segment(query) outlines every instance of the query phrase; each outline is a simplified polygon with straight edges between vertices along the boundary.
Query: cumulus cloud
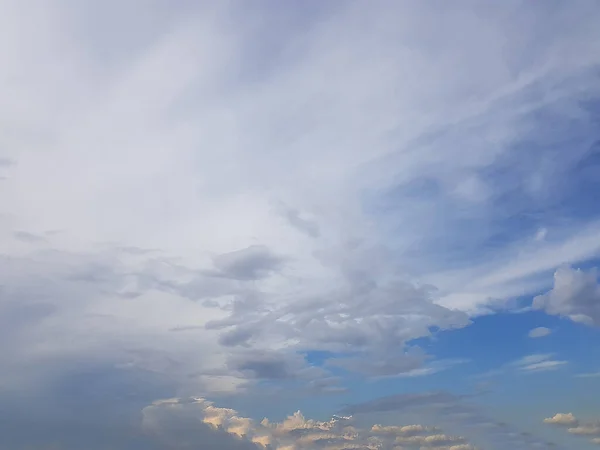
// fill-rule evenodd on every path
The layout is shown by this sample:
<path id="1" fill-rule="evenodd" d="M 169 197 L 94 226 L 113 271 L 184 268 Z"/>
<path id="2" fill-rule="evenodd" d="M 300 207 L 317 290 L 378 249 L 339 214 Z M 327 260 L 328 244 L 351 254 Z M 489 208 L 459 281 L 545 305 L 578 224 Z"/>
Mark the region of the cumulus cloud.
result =
<path id="1" fill-rule="evenodd" d="M 591 443 L 598 443 L 600 438 L 600 420 L 591 421 L 582 421 L 578 419 L 571 413 L 558 413 L 552 417 L 544 419 L 544 423 L 558 426 L 565 427 L 568 433 L 577 436 L 589 438 Z"/>
<path id="2" fill-rule="evenodd" d="M 578 422 L 575 416 L 571 413 L 558 413 L 553 416 L 549 418 L 544 419 L 544 423 L 556 425 L 569 426 L 577 425 Z"/>
<path id="3" fill-rule="evenodd" d="M 528 336 L 531 338 L 538 338 L 545 337 L 551 334 L 552 330 L 548 328 L 544 327 L 538 327 L 529 331 Z"/>
<path id="4" fill-rule="evenodd" d="M 533 301 L 533 308 L 543 310 L 549 314 L 567 317 L 574 321 L 595 326 L 600 325 L 600 287 L 598 283 L 598 274 L 596 268 L 588 271 L 566 267 L 561 267 L 554 273 L 554 288 L 545 294 L 535 297 Z"/>
<path id="5" fill-rule="evenodd" d="M 284 449 L 328 449 L 389 449 L 393 448 L 455 450 L 475 450 L 475 446 L 470 444 L 465 437 L 445 434 L 437 427 L 418 425 L 392 426 L 374 425 L 370 427 L 361 427 L 353 421 L 351 417 L 335 417 L 327 422 L 307 418 L 299 411 L 280 422 L 272 422 L 267 419 L 258 422 L 240 415 L 232 409 L 218 407 L 204 399 L 176 399 L 157 401 L 143 410 L 143 423 L 146 430 L 162 439 L 173 439 L 172 417 L 185 417 L 197 420 L 197 428 L 208 425 L 216 431 L 223 431 L 236 437 L 240 443 L 253 443 L 255 448 Z"/>

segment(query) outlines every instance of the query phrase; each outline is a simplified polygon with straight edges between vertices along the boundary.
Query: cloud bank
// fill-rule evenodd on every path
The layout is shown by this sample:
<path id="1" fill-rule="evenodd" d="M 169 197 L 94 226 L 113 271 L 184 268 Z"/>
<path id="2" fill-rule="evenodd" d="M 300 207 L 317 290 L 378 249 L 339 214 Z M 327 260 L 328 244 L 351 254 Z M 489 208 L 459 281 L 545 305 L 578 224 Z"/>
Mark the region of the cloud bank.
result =
<path id="1" fill-rule="evenodd" d="M 171 417 L 185 415 L 198 421 L 196 428 L 202 429 L 203 425 L 208 425 L 217 432 L 222 431 L 238 438 L 232 448 L 252 446 L 246 444 L 253 443 L 255 448 L 266 448 L 276 450 L 326 449 L 331 450 L 358 449 L 427 449 L 450 450 L 475 450 L 476 447 L 468 443 L 464 437 L 444 434 L 441 430 L 435 427 L 419 425 L 389 426 L 375 425 L 365 428 L 358 427 L 350 417 L 336 417 L 327 421 L 319 421 L 306 418 L 298 411 L 281 422 L 273 423 L 266 419 L 258 423 L 248 418 L 239 416 L 235 410 L 218 407 L 203 399 L 173 399 L 155 402 L 143 410 L 143 425 L 148 432 L 162 439 L 174 439 L 174 444 L 178 445 L 183 441 L 168 427 L 173 423 Z"/>

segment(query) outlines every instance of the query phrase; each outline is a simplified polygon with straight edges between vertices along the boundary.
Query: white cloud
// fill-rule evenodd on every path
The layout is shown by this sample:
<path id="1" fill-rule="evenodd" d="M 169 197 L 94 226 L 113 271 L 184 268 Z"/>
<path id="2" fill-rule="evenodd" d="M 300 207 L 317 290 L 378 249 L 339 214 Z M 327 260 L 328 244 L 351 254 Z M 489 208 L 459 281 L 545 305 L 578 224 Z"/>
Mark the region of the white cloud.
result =
<path id="1" fill-rule="evenodd" d="M 563 414 L 565 413 L 560 413 L 550 418 L 544 419 L 544 423 L 557 426 L 566 427 L 567 432 L 572 435 L 590 438 L 590 442 L 596 444 L 598 441 L 600 434 L 600 421 L 584 422 L 578 419 L 571 413 Z"/>
<path id="2" fill-rule="evenodd" d="M 600 325 L 600 287 L 598 283 L 598 275 L 595 269 L 586 271 L 564 267 L 557 270 L 554 276 L 554 286 L 552 290 L 543 295 L 535 297 L 533 304 L 533 308 L 543 310 L 549 314 L 567 317 L 574 321 L 590 325 Z"/>
<path id="3" fill-rule="evenodd" d="M 549 354 L 533 354 L 524 357 L 511 363 L 517 370 L 524 372 L 529 372 L 529 373 L 555 370 L 569 363 L 566 361 L 555 360 L 551 359 L 553 355 Z"/>
<path id="4" fill-rule="evenodd" d="M 538 327 L 529 331 L 528 336 L 531 338 L 538 338 L 545 337 L 551 334 L 552 330 L 548 328 L 544 327 Z"/>
<path id="5" fill-rule="evenodd" d="M 553 416 L 549 418 L 544 419 L 544 423 L 558 425 L 566 426 L 570 426 L 577 425 L 578 421 L 576 417 L 571 413 L 558 413 Z"/>
<path id="6" fill-rule="evenodd" d="M 343 351 L 350 355 L 336 364 L 369 375 L 426 374 L 427 356 L 406 345 L 412 339 L 429 335 L 431 327 L 451 329 L 469 325 L 466 312 L 479 311 L 496 302 L 535 291 L 548 280 L 535 278 L 563 263 L 586 259 L 599 253 L 599 224 L 582 223 L 555 231 L 556 240 L 524 248 L 520 234 L 484 259 L 470 250 L 455 256 L 456 248 L 478 249 L 499 231 L 492 225 L 526 212 L 530 201 L 542 202 L 546 185 L 570 179 L 567 172 L 585 157 L 587 149 L 573 143 L 569 151 L 547 158 L 534 148 L 539 139 L 554 139 L 551 125 L 537 132 L 540 109 L 585 127 L 591 122 L 578 101 L 598 94 L 597 78 L 587 70 L 598 65 L 599 9 L 580 4 L 549 11 L 530 2 L 515 3 L 520 21 L 510 20 L 512 5 L 434 7 L 423 3 L 336 4 L 335 14 L 298 14 L 225 3 L 164 8 L 156 1 L 142 6 L 137 2 L 2 2 L 0 6 L 0 105 L 1 136 L 0 243 L 3 247 L 1 308 L 15 318 L 2 333 L 16 344 L 2 351 L 5 383 L 19 384 L 36 377 L 35 386 L 64 359 L 88 358 L 164 373 L 185 389 L 214 392 L 239 390 L 266 374 L 309 369 L 291 354 L 312 349 Z M 525 206 L 503 209 L 494 202 L 516 189 Z M 532 164 L 524 165 L 514 144 L 531 143 Z M 565 312 L 575 317 L 591 312 L 579 305 Z M 490 173 L 511 173 L 508 180 L 495 179 Z M 253 362 L 238 355 L 251 347 L 246 357 L 262 355 Z M 534 180 L 520 170 L 536 167 Z M 546 360 L 536 370 L 561 362 Z"/>
<path id="7" fill-rule="evenodd" d="M 560 369 L 567 365 L 568 361 L 553 359 L 554 354 L 531 354 L 505 364 L 500 367 L 478 375 L 476 378 L 484 378 L 501 376 L 508 373 L 525 374 L 534 374 L 542 372 L 553 371 Z"/>
<path id="8" fill-rule="evenodd" d="M 593 378 L 600 377 L 600 371 L 596 372 L 577 374 L 576 377 L 581 378 Z"/>

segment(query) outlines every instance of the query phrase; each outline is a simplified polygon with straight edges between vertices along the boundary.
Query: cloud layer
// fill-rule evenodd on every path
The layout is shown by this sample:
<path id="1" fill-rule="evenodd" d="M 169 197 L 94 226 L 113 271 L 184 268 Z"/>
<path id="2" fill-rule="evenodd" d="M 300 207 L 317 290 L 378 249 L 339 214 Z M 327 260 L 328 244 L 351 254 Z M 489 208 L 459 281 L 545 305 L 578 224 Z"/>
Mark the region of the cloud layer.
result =
<path id="1" fill-rule="evenodd" d="M 600 7 L 593 0 L 554 5 L 514 0 L 485 5 L 465 0 L 451 6 L 412 1 L 252 3 L 140 1 L 0 1 L 0 340 L 12 344 L 0 347 L 0 392 L 45 396 L 73 374 L 89 368 L 108 367 L 124 376 L 137 371 L 162 379 L 178 398 L 242 396 L 291 387 L 301 395 L 347 392 L 352 383 L 431 375 L 458 366 L 465 357 L 436 357 L 422 342 L 442 333 L 467 328 L 480 315 L 531 306 L 546 313 L 596 327 L 600 322 L 597 272 L 576 268 L 600 255 L 600 216 L 596 211 L 598 183 L 598 117 L 600 50 Z M 566 365 L 546 351 L 534 353 L 508 367 L 523 374 L 551 370 Z M 439 439 L 437 430 L 417 445 L 465 448 L 466 442 Z M 210 405 L 176 401 L 171 408 L 197 408 L 203 418 Z M 363 429 L 359 445 L 387 438 Z M 389 438 L 406 447 L 418 443 L 401 434 Z M 252 429 L 273 432 L 278 428 L 254 424 Z M 244 429 L 243 419 L 225 428 Z"/>
<path id="2" fill-rule="evenodd" d="M 258 423 L 248 418 L 239 416 L 235 410 L 217 407 L 203 399 L 194 399 L 188 400 L 172 399 L 170 400 L 158 401 L 143 410 L 143 423 L 147 431 L 163 439 L 174 439 L 174 444 L 178 445 L 182 442 L 181 438 L 174 436 L 169 428 L 173 416 L 185 415 L 198 421 L 196 428 L 201 430 L 203 425 L 210 425 L 216 432 L 223 431 L 240 439 L 231 448 L 244 447 L 243 443 L 252 443 L 259 447 L 280 450 L 322 449 L 327 450 L 362 449 L 427 449 L 450 450 L 476 450 L 463 437 L 444 434 L 441 430 L 435 427 L 419 425 L 391 426 L 374 425 L 366 428 L 360 428 L 350 418 L 336 417 L 328 421 L 319 421 L 305 418 L 299 411 L 276 424 L 265 419 Z"/>

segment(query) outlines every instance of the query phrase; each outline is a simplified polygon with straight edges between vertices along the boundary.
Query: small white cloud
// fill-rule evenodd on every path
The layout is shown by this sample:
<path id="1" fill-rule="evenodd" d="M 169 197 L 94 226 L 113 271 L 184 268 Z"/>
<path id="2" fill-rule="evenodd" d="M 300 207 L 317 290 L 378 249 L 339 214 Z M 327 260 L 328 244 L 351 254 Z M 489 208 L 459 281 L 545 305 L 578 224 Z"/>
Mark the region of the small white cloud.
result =
<path id="1" fill-rule="evenodd" d="M 576 417 L 571 413 L 557 413 L 552 417 L 544 419 L 544 423 L 548 424 L 566 426 L 570 426 L 577 425 L 578 421 Z"/>
<path id="2" fill-rule="evenodd" d="M 540 228 L 537 232 L 535 236 L 535 241 L 540 242 L 540 241 L 544 241 L 546 237 L 548 232 L 547 228 Z"/>
<path id="3" fill-rule="evenodd" d="M 579 378 L 595 378 L 600 377 L 600 371 L 596 372 L 588 373 L 577 374 L 576 377 Z"/>
<path id="4" fill-rule="evenodd" d="M 547 371 L 555 370 L 569 363 L 566 361 L 555 360 L 551 359 L 553 355 L 551 354 L 533 354 L 524 357 L 509 364 L 514 367 L 519 371 L 529 373 Z"/>
<path id="5" fill-rule="evenodd" d="M 552 332 L 553 331 L 548 328 L 544 327 L 539 327 L 532 329 L 527 335 L 531 338 L 539 338 L 547 336 L 551 334 Z"/>

